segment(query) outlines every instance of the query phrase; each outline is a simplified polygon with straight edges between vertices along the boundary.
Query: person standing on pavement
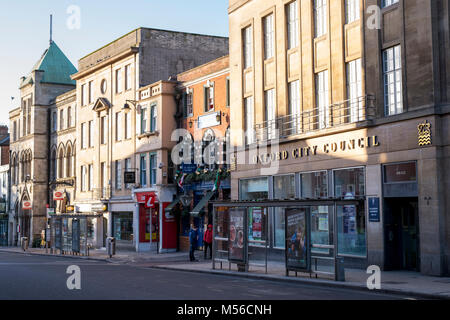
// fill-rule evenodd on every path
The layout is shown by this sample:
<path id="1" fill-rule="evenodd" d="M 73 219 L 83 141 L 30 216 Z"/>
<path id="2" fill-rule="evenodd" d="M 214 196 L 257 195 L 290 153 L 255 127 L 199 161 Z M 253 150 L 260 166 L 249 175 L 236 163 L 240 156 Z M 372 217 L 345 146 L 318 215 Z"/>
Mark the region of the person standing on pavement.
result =
<path id="1" fill-rule="evenodd" d="M 209 256 L 211 260 L 212 258 L 212 226 L 210 223 L 207 227 L 207 229 L 204 234 L 204 240 L 203 238 L 204 246 L 204 258 L 206 261 L 207 255 L 208 246 L 210 250 L 210 254 Z"/>
<path id="2" fill-rule="evenodd" d="M 189 234 L 190 248 L 190 261 L 196 261 L 195 258 L 195 254 L 194 254 L 197 247 L 198 237 L 198 230 L 196 225 L 191 224 L 191 229 Z"/>

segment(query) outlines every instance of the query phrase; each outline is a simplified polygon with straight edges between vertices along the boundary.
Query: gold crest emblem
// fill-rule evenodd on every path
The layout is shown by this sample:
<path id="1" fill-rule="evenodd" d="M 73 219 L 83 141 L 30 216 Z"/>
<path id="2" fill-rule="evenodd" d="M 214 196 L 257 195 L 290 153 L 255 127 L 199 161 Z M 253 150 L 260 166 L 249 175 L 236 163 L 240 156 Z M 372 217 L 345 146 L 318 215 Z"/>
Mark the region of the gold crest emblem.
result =
<path id="1" fill-rule="evenodd" d="M 425 121 L 425 122 L 418 125 L 418 142 L 419 146 L 425 146 L 432 145 L 432 138 L 431 125 L 432 124 L 427 121 Z"/>

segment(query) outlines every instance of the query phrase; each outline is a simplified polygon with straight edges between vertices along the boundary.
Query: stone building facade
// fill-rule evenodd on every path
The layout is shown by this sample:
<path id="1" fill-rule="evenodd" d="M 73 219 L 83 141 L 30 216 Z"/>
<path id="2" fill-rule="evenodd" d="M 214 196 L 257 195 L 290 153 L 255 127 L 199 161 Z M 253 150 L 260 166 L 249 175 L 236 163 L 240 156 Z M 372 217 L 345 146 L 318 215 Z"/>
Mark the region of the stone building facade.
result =
<path id="1" fill-rule="evenodd" d="M 135 153 L 141 148 L 139 118 L 136 107 L 139 99 L 139 89 L 162 80 L 166 80 L 181 72 L 226 54 L 228 50 L 228 38 L 144 28 L 140 28 L 133 31 L 79 60 L 79 72 L 71 76 L 77 83 L 77 137 L 76 152 L 77 156 L 76 171 L 78 175 L 76 207 L 79 212 L 96 212 L 102 214 L 103 218 L 97 218 L 94 226 L 96 237 L 95 246 L 103 246 L 107 235 L 118 235 L 117 228 L 124 229 L 119 233 L 124 235 L 123 241 L 138 248 L 133 231 L 133 215 L 136 209 L 136 202 L 133 196 L 133 186 L 125 187 L 122 182 L 119 189 L 115 184 L 115 171 L 120 171 L 124 168 L 137 171 L 140 165 L 136 160 Z M 165 91 L 168 84 L 164 83 L 162 87 Z M 162 111 L 159 117 L 166 112 Z M 164 101 L 166 96 L 162 94 Z"/>
<path id="2" fill-rule="evenodd" d="M 447 76 L 450 67 L 449 34 L 449 1 L 392 1 L 328 0 L 320 1 L 248 0 L 229 0 L 231 88 L 231 140 L 236 149 L 236 171 L 232 172 L 232 200 L 355 198 L 362 200 L 358 208 L 341 208 L 343 212 L 337 212 L 337 250 L 349 266 L 379 265 L 382 269 L 409 269 L 432 275 L 442 275 L 450 273 L 450 215 L 448 189 L 450 185 L 449 104 L 450 83 Z M 271 212 L 268 236 L 272 248 L 282 256 L 285 246 L 283 213 Z M 325 219 L 332 217 L 322 208 L 315 208 L 313 214 Z"/>
<path id="3" fill-rule="evenodd" d="M 13 243 L 17 245 L 21 237 L 28 237 L 31 245 L 34 239 L 40 238 L 41 233 L 46 227 L 47 216 L 46 211 L 47 199 L 49 199 L 48 177 L 48 160 L 50 138 L 49 129 L 50 109 L 56 97 L 75 88 L 75 83 L 69 76 L 77 71 L 54 41 L 50 41 L 50 45 L 27 76 L 21 78 L 20 87 L 20 107 L 9 112 L 10 118 L 11 138 L 10 149 L 11 177 L 10 216 L 14 222 L 14 229 L 17 233 Z"/>

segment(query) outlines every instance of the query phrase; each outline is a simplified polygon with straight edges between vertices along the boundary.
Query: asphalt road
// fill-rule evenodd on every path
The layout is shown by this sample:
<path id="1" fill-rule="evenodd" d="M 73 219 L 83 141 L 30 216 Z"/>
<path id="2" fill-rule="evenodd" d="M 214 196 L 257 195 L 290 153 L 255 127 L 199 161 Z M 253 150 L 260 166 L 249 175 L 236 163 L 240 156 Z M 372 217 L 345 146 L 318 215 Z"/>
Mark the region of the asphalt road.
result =
<path id="1" fill-rule="evenodd" d="M 360 300 L 399 299 L 409 298 L 399 296 L 357 291 L 346 289 L 327 288 L 300 284 L 241 278 L 224 275 L 205 274 L 147 268 L 130 265 L 116 264 L 90 260 L 22 254 L 0 252 L 0 300 L 30 299 L 57 300 L 99 299 L 103 300 L 116 299 L 125 300 L 155 300 L 263 300 L 339 300 L 356 299 Z M 81 271 L 81 290 L 68 290 L 66 283 L 69 276 L 66 272 L 69 265 L 78 265 Z"/>

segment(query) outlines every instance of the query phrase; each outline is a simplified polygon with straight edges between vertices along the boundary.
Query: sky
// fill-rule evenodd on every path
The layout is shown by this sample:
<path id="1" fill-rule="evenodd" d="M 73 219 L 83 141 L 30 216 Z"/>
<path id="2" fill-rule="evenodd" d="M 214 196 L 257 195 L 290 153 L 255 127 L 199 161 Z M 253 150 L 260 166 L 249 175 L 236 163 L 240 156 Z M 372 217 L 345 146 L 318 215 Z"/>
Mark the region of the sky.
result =
<path id="1" fill-rule="evenodd" d="M 228 0 L 130 0 L 126 1 L 114 0 L 37 0 L 0 0 L 0 124 L 9 125 L 9 111 L 19 106 L 20 93 L 18 88 L 20 77 L 28 75 L 35 64 L 49 45 L 49 16 L 53 13 L 53 39 L 74 65 L 78 69 L 78 59 L 139 27 L 147 27 L 170 30 L 221 36 L 228 36 Z"/>

